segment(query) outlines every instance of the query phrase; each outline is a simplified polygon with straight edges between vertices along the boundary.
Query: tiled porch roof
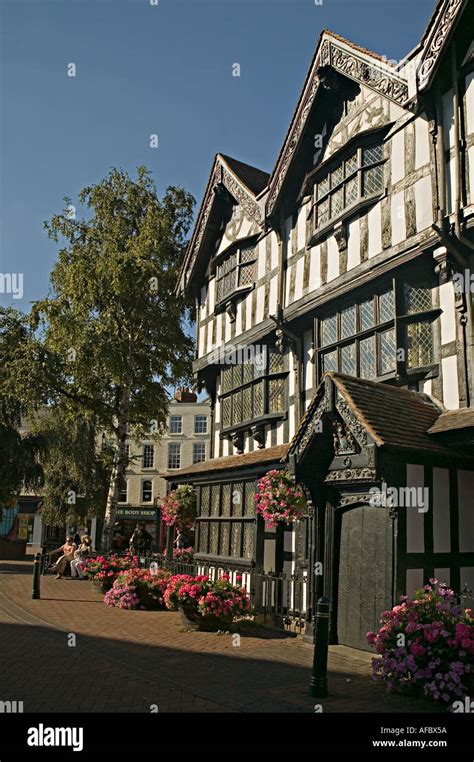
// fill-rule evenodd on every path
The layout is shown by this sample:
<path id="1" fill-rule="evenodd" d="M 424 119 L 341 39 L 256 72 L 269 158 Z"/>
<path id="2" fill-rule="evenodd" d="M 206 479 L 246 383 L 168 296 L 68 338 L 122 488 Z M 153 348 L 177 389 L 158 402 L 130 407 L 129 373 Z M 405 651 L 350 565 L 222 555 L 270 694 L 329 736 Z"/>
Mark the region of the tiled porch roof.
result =
<path id="1" fill-rule="evenodd" d="M 290 452 L 297 446 L 324 394 L 325 383 L 330 380 L 346 401 L 355 416 L 374 441 L 377 446 L 442 454 L 453 453 L 430 435 L 436 422 L 443 412 L 443 407 L 428 395 L 390 385 L 352 377 L 332 372 L 327 372 L 312 401 L 289 447 Z"/>
<path id="2" fill-rule="evenodd" d="M 163 477 L 169 480 L 180 480 L 184 477 L 191 476 L 199 476 L 211 472 L 233 470 L 244 467 L 255 466 L 281 461 L 285 456 L 288 449 L 288 444 L 284 444 L 243 454 L 234 455 L 216 458 L 170 472 Z"/>

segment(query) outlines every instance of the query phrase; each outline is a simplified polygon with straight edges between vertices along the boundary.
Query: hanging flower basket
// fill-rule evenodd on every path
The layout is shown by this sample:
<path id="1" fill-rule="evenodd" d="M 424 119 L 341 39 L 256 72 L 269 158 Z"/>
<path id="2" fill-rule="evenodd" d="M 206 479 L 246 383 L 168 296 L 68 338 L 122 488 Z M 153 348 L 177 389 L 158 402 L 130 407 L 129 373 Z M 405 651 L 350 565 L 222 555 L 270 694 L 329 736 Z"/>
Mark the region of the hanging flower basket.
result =
<path id="1" fill-rule="evenodd" d="M 301 487 L 295 484 L 293 476 L 287 471 L 271 470 L 258 481 L 255 499 L 257 513 L 263 516 L 267 527 L 275 527 L 281 524 L 291 523 L 300 519 L 305 515 L 307 508 L 307 502 Z"/>
<path id="2" fill-rule="evenodd" d="M 178 529 L 191 531 L 194 529 L 196 518 L 196 494 L 194 488 L 190 485 L 181 485 L 162 499 L 160 507 L 162 520 L 168 526 L 176 526 Z"/>

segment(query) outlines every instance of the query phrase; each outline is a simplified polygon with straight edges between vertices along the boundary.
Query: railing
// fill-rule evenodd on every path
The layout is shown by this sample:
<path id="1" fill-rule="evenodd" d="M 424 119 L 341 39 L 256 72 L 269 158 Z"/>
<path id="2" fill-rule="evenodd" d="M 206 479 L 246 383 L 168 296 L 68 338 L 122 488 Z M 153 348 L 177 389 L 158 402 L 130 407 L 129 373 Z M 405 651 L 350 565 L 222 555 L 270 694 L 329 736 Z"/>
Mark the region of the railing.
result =
<path id="1" fill-rule="evenodd" d="M 256 613 L 262 615 L 264 623 L 271 622 L 302 633 L 306 625 L 306 611 L 304 606 L 306 599 L 305 589 L 307 579 L 306 574 L 302 573 L 289 576 L 282 573 L 278 575 L 272 572 L 265 572 L 261 569 L 242 567 L 237 564 L 219 564 L 218 562 L 195 560 L 191 563 L 174 559 L 170 560 L 161 554 L 154 554 L 140 558 L 141 565 L 148 569 L 151 564 L 157 564 L 157 567 L 167 569 L 173 574 L 187 574 L 193 576 L 200 574 L 205 574 L 215 579 L 223 573 L 229 573 L 230 581 L 244 586 L 249 595 L 252 608 Z"/>

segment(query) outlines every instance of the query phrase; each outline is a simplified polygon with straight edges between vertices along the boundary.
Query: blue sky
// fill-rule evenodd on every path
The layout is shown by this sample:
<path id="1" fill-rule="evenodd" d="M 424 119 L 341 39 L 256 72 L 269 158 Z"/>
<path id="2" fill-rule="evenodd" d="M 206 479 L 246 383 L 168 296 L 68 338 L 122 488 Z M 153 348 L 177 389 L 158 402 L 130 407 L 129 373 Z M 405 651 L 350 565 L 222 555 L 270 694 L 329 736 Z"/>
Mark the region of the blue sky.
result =
<path id="1" fill-rule="evenodd" d="M 433 9 L 435 0 L 324 0 L 321 6 L 310 0 L 158 0 L 158 6 L 143 0 L 0 0 L 0 273 L 23 273 L 23 299 L 0 293 L 0 303 L 28 311 L 30 302 L 47 294 L 49 275 L 57 254 L 56 245 L 47 238 L 42 223 L 61 209 L 63 196 L 70 196 L 74 202 L 80 189 L 101 179 L 114 165 L 132 172 L 143 163 L 152 170 L 160 195 L 169 184 L 183 185 L 200 201 L 214 155 L 218 150 L 269 171 L 273 166 L 285 134 L 321 29 L 326 27 L 389 58 L 401 59 L 418 41 Z M 149 148 L 149 135 L 158 134 L 159 148 Z M 232 64 L 240 63 L 241 77 L 232 77 Z M 76 65 L 76 77 L 67 77 L 69 63 Z"/>

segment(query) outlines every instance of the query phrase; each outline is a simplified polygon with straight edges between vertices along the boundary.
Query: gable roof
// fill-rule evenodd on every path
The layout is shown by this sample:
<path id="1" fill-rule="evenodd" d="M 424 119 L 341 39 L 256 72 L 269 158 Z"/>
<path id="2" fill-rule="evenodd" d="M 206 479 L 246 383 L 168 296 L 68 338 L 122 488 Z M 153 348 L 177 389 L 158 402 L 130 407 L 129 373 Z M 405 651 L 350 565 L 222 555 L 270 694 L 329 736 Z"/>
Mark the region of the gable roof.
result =
<path id="1" fill-rule="evenodd" d="M 318 92 L 321 86 L 319 73 L 322 68 L 329 66 L 345 76 L 381 94 L 385 97 L 401 105 L 407 101 L 409 96 L 407 79 L 385 60 L 382 56 L 356 44 L 324 28 L 319 37 L 314 55 L 284 141 L 269 182 L 269 190 L 266 206 L 266 215 L 271 216 L 275 209 L 284 181 L 300 142 Z"/>
<path id="2" fill-rule="evenodd" d="M 321 403 L 323 403 L 326 384 L 332 383 L 339 392 L 362 427 L 370 436 L 378 447 L 387 447 L 396 449 L 444 454 L 451 453 L 448 449 L 431 437 L 428 432 L 434 425 L 442 412 L 441 406 L 428 395 L 389 385 L 344 375 L 327 371 L 288 449 L 288 456 L 297 451 L 302 442 L 309 443 L 309 438 L 305 436 L 316 413 L 321 414 Z"/>
<path id="3" fill-rule="evenodd" d="M 191 278 L 195 264 L 199 254 L 204 235 L 215 200 L 215 187 L 222 184 L 231 195 L 242 207 L 246 214 L 258 224 L 263 225 L 264 217 L 263 210 L 255 197 L 266 187 L 269 175 L 261 170 L 225 155 L 218 153 L 215 157 L 203 198 L 181 268 L 177 286 L 177 290 L 184 291 Z"/>
<path id="4" fill-rule="evenodd" d="M 227 165 L 241 181 L 242 184 L 257 197 L 267 186 L 270 175 L 266 172 L 248 164 L 223 154 L 219 154 Z"/>
<path id="5" fill-rule="evenodd" d="M 419 91 L 426 89 L 431 83 L 436 72 L 443 53 L 448 44 L 465 8 L 471 0 L 438 0 L 421 40 L 421 53 L 417 68 L 417 86 Z"/>

